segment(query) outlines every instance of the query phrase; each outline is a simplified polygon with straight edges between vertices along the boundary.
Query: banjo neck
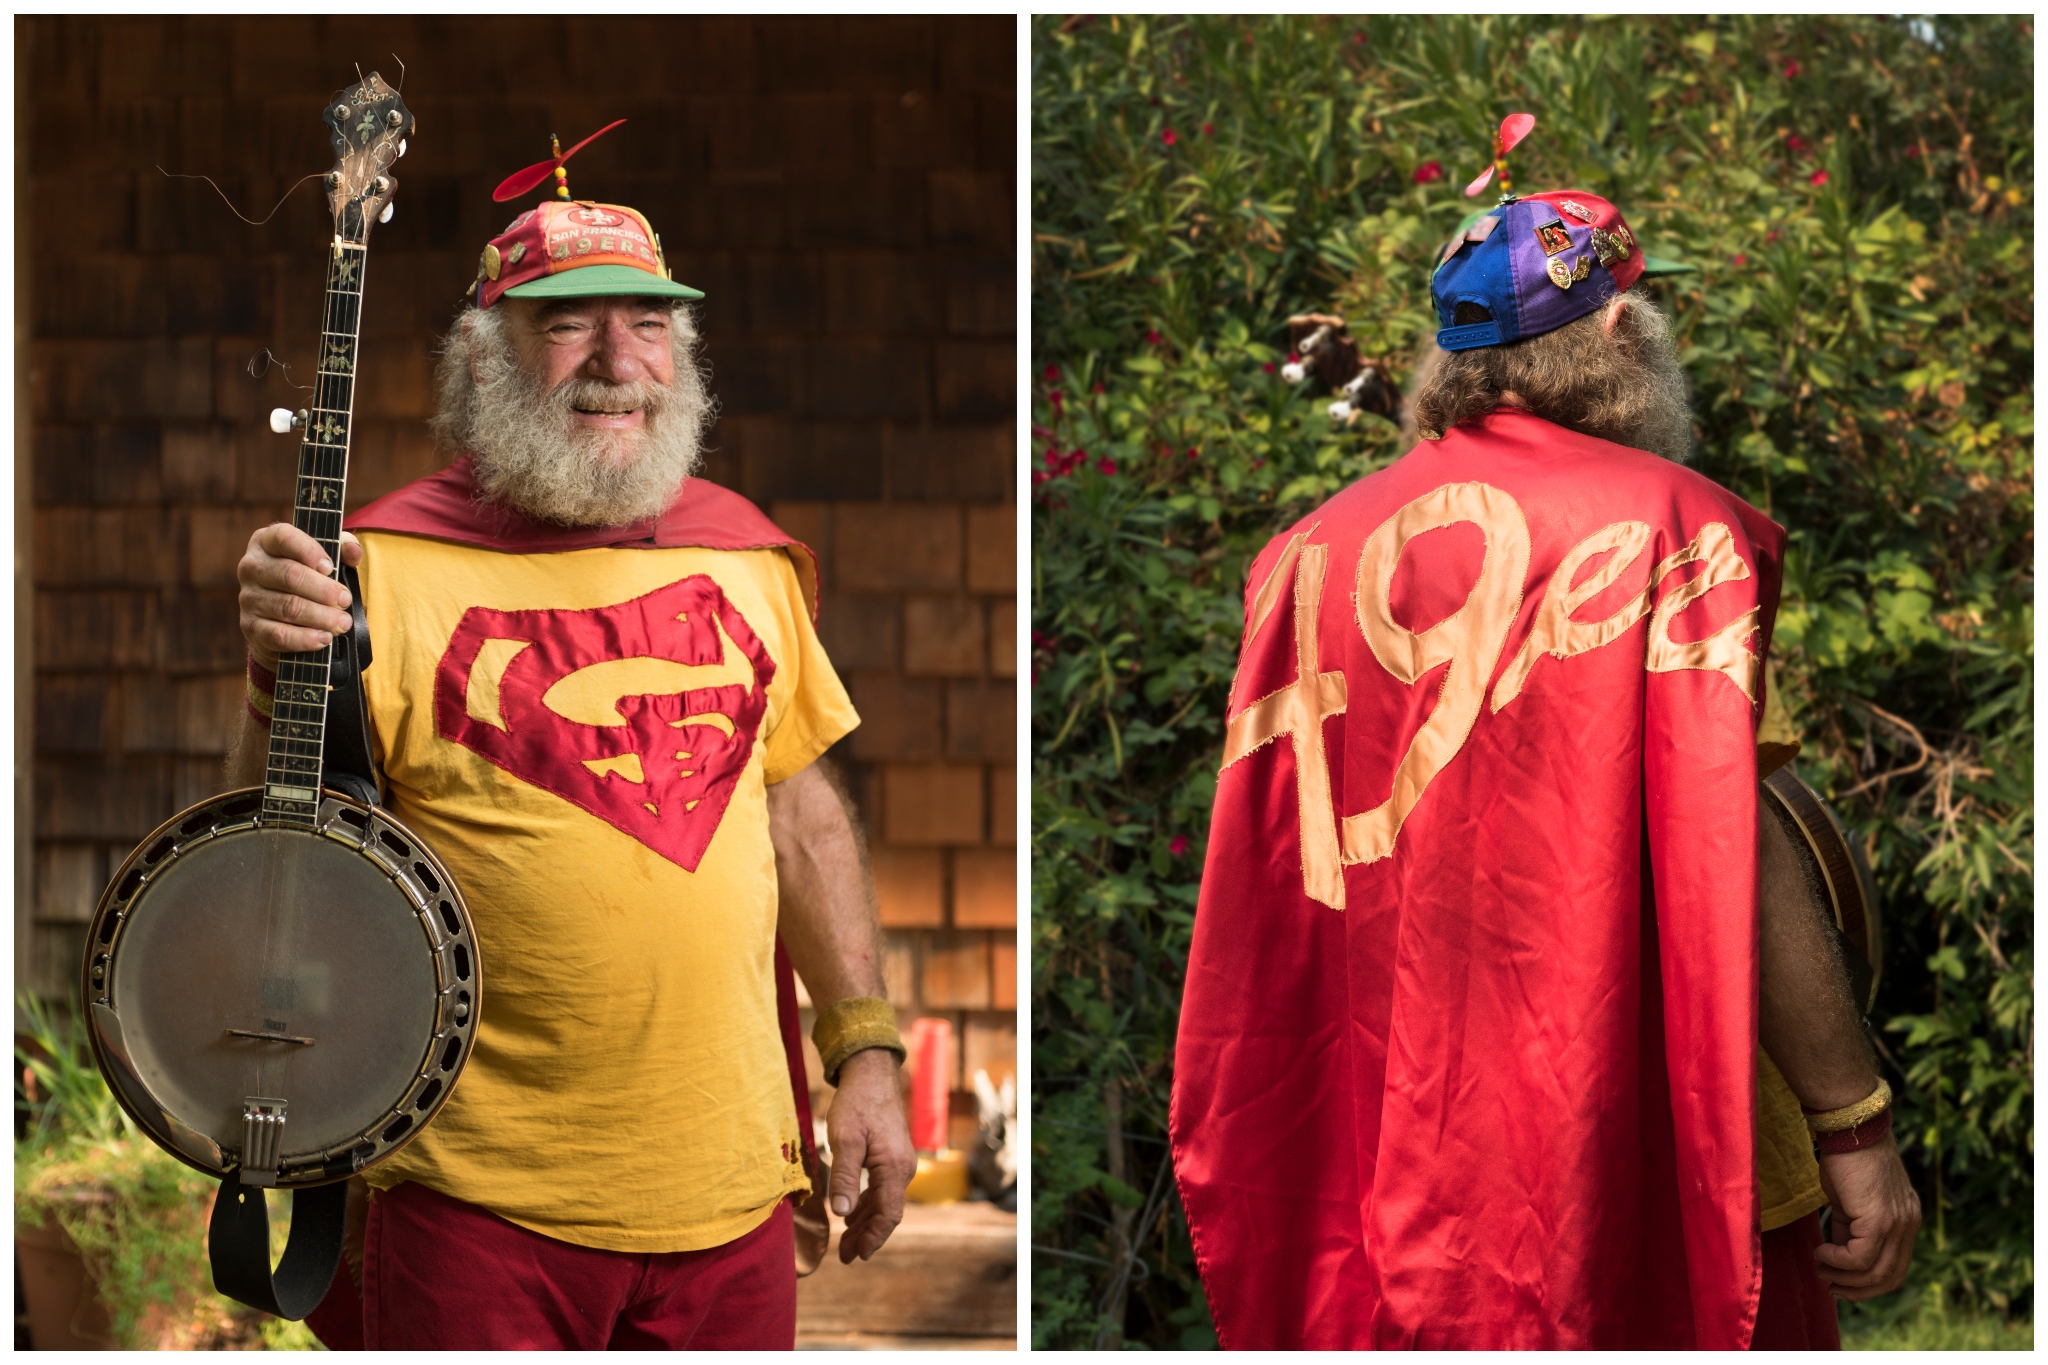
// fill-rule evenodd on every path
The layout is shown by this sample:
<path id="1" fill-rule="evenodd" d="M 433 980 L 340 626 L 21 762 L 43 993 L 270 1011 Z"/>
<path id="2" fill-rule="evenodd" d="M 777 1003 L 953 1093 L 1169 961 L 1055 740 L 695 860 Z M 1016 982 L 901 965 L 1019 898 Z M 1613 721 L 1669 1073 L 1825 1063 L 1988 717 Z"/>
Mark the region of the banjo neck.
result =
<path id="1" fill-rule="evenodd" d="M 352 409 L 367 242 L 337 233 L 329 257 L 314 401 L 309 409 L 299 453 L 292 524 L 320 544 L 338 575 L 341 562 L 340 541 L 352 423 Z M 334 646 L 331 642 L 314 651 L 286 654 L 280 658 L 262 805 L 264 822 L 313 828 L 320 800 L 323 751 Z"/>

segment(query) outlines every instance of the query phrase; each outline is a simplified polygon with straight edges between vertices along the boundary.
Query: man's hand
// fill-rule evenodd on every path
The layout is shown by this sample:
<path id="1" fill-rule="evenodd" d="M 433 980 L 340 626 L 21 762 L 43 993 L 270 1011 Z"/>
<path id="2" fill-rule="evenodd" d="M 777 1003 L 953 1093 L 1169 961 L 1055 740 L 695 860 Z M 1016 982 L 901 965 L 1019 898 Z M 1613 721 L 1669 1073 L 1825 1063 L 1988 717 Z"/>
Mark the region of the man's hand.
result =
<path id="1" fill-rule="evenodd" d="M 838 1255 L 843 1264 L 869 1259 L 881 1247 L 902 1218 L 905 1188 L 915 1171 L 916 1161 L 903 1113 L 896 1056 L 883 1048 L 857 1052 L 842 1064 L 837 1088 L 826 1123 L 833 1160 L 829 1189 L 831 1210 L 845 1220 Z M 868 1171 L 868 1189 L 858 1192 L 861 1170 Z"/>
<path id="2" fill-rule="evenodd" d="M 1865 1300 L 1896 1290 L 1906 1277 L 1921 1216 L 1920 1201 L 1905 1172 L 1894 1139 L 1888 1134 L 1880 1143 L 1853 1152 L 1819 1155 L 1820 1178 L 1832 1208 L 1830 1242 L 1816 1249 L 1817 1271 L 1836 1299 Z"/>
<path id="3" fill-rule="evenodd" d="M 871 876 L 860 853 L 862 843 L 851 803 L 821 760 L 766 789 L 769 823 L 780 896 L 778 932 L 794 968 L 819 1008 L 853 997 L 885 998 L 883 948 Z M 888 1050 L 869 1048 L 844 1059 L 826 1126 L 834 1161 L 827 1202 L 845 1222 L 839 1249 L 842 1263 L 871 1258 L 901 1220 L 905 1188 L 916 1166 L 904 1115 L 896 1056 Z M 859 1194 L 860 1172 L 868 1171 L 868 1190 Z"/>
<path id="4" fill-rule="evenodd" d="M 333 567 L 315 539 L 288 523 L 276 523 L 256 531 L 238 565 L 240 624 L 246 643 L 259 664 L 274 672 L 282 654 L 314 651 L 350 629 L 349 594 L 339 582 L 327 576 Z M 343 532 L 341 550 L 345 564 L 360 564 L 363 552 L 354 536 Z"/>

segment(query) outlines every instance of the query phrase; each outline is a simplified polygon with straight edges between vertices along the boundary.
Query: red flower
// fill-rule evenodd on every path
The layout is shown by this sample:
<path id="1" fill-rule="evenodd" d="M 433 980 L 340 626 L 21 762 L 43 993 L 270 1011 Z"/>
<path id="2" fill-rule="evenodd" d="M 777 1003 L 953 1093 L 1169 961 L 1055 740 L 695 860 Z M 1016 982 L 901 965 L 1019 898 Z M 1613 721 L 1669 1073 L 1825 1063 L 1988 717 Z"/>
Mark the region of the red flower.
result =
<path id="1" fill-rule="evenodd" d="M 1055 364 L 1048 364 L 1045 368 L 1044 373 L 1044 377 L 1047 382 L 1052 382 L 1057 381 L 1060 375 L 1060 368 Z"/>
<path id="2" fill-rule="evenodd" d="M 1918 158 L 1921 154 L 1921 147 L 1916 143 L 1910 144 L 1905 148 L 1905 155 L 1910 158 Z"/>
<path id="3" fill-rule="evenodd" d="M 1818 186 L 1824 185 L 1828 182 L 1829 173 L 1823 168 L 1814 172 L 1809 178 L 1809 183 Z"/>
<path id="4" fill-rule="evenodd" d="M 1766 242 L 1774 242 L 1779 239 L 1780 234 L 1777 229 L 1770 229 L 1766 235 Z"/>
<path id="5" fill-rule="evenodd" d="M 1197 459 L 1201 453 L 1197 447 L 1189 447 L 1186 452 L 1186 458 L 1192 460 Z"/>
<path id="6" fill-rule="evenodd" d="M 1103 457 L 1097 463 L 1097 468 L 1100 473 L 1106 476 L 1114 476 L 1117 472 L 1117 465 L 1113 460 L 1107 457 Z"/>
<path id="7" fill-rule="evenodd" d="M 1785 138 L 1788 149 L 1795 154 L 1801 154 L 1807 150 L 1808 144 L 1797 133 L 1788 133 Z"/>
<path id="8" fill-rule="evenodd" d="M 1433 160 L 1420 165 L 1413 173 L 1413 181 L 1417 184 L 1424 184 L 1433 183 L 1443 178 L 1444 172 L 1439 162 Z"/>
<path id="9" fill-rule="evenodd" d="M 1301 356 L 1297 353 L 1289 353 L 1288 360 L 1288 364 L 1301 364 Z"/>
<path id="10" fill-rule="evenodd" d="M 1731 265 L 1738 267 L 1742 266 L 1746 264 L 1746 253 L 1739 253 L 1730 259 Z"/>
<path id="11" fill-rule="evenodd" d="M 1788 61 L 1783 70 L 1783 74 L 1786 79 L 1796 79 L 1801 73 L 1801 66 L 1795 61 Z"/>
<path id="12" fill-rule="evenodd" d="M 1155 329 L 1148 331 L 1146 338 L 1147 344 L 1155 346 L 1161 345 L 1163 340 L 1160 332 Z"/>
<path id="13" fill-rule="evenodd" d="M 1276 368 L 1272 362 L 1267 362 L 1262 366 L 1265 373 L 1270 374 L 1274 373 Z"/>
<path id="14" fill-rule="evenodd" d="M 1056 389 L 1048 391 L 1048 398 L 1056 414 L 1063 413 L 1063 394 L 1061 390 Z"/>
<path id="15" fill-rule="evenodd" d="M 1163 143 L 1167 146 L 1174 146 L 1177 142 L 1177 135 L 1174 129 L 1168 127 L 1163 129 L 1161 135 Z"/>
<path id="16" fill-rule="evenodd" d="M 1363 45 L 1367 43 L 1367 37 L 1365 33 L 1361 31 L 1354 34 L 1354 41 L 1356 44 Z"/>
<path id="17" fill-rule="evenodd" d="M 1189 841 L 1185 835 L 1176 835 L 1168 844 L 1170 855 L 1177 858 L 1185 853 L 1189 845 Z"/>
<path id="18" fill-rule="evenodd" d="M 1214 131 L 1213 124 L 1205 121 L 1202 125 L 1202 134 L 1206 137 L 1214 135 Z"/>
<path id="19" fill-rule="evenodd" d="M 1091 392 L 1097 395 L 1106 394 L 1106 385 L 1098 380 L 1092 387 Z"/>

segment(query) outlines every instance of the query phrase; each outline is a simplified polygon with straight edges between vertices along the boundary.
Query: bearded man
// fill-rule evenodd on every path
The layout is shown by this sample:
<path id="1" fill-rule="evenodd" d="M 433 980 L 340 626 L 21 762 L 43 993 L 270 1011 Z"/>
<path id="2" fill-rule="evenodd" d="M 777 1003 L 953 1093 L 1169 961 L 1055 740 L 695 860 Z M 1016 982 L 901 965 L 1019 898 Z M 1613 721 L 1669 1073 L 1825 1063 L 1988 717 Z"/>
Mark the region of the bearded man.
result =
<path id="1" fill-rule="evenodd" d="M 842 1261 L 873 1256 L 898 1222 L 913 1159 L 896 1077 L 902 1049 L 885 996 L 874 896 L 852 810 L 820 755 L 859 722 L 813 630 L 818 575 L 810 555 L 740 497 L 693 478 L 712 403 L 698 368 L 689 289 L 670 280 L 653 231 L 634 209 L 549 201 L 520 216 L 485 249 L 473 298 L 446 339 L 434 431 L 457 461 L 355 513 L 342 553 L 359 571 L 376 661 L 363 675 L 382 800 L 445 859 L 469 903 L 490 980 L 472 1057 L 449 1103 L 414 1143 L 367 1173 L 370 1192 L 348 1261 L 311 1323 L 330 1345 L 396 1348 L 792 1348 L 797 1265 L 791 1207 L 811 1190 L 809 1118 L 785 949 L 819 1014 L 814 1034 L 835 1096 L 828 1121 Z M 256 531 L 238 569 L 252 688 L 230 775 L 259 782 L 278 655 L 315 649 L 350 627 L 349 596 L 314 541 L 285 523 Z"/>
<path id="2" fill-rule="evenodd" d="M 1439 346 L 1410 405 L 1419 445 L 1276 537 L 1250 569 L 1245 624 L 1183 1003 L 1171 1125 L 1177 1174 L 1218 1335 L 1227 1347 L 1638 1348 L 1838 1347 L 1834 1298 L 1867 1299 L 1902 1282 L 1920 1217 L 1834 934 L 1776 820 L 1760 822 L 1759 777 L 1796 746 L 1758 746 L 1785 532 L 1739 498 L 1685 468 L 1692 425 L 1666 322 L 1641 290 L 1641 249 L 1610 203 L 1576 190 L 1504 199 L 1448 243 L 1433 279 Z"/>

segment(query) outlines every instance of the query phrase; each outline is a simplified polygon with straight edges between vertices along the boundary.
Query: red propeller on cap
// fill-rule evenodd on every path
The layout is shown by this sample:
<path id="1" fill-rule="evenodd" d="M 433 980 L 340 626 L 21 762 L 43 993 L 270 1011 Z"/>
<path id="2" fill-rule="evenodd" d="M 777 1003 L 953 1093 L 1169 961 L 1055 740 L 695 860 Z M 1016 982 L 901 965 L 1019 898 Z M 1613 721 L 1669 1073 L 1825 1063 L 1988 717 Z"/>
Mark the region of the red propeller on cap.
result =
<path id="1" fill-rule="evenodd" d="M 1511 194 L 1511 184 L 1508 174 L 1506 156 L 1534 127 L 1536 120 L 1532 114 L 1520 112 L 1508 115 L 1502 122 L 1496 138 L 1495 156 L 1492 164 L 1464 190 L 1465 197 L 1473 197 L 1486 187 L 1497 171 L 1500 178 L 1500 188 L 1503 195 Z"/>
<path id="2" fill-rule="evenodd" d="M 525 168 L 504 180 L 494 191 L 494 201 L 503 202 L 522 196 L 541 184 L 552 174 L 557 182 L 556 197 L 565 201 L 570 199 L 564 163 L 597 138 L 628 120 L 619 119 L 590 135 L 564 153 L 560 149 L 558 137 L 550 136 L 554 154 L 551 158 Z"/>

